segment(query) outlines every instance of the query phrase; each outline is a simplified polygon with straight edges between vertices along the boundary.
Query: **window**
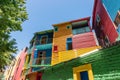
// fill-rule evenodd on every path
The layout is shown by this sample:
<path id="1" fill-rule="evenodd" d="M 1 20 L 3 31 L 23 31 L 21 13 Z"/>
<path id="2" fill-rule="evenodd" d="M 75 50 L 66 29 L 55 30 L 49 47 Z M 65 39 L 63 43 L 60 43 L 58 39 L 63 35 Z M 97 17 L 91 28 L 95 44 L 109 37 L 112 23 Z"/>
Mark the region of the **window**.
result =
<path id="1" fill-rule="evenodd" d="M 72 33 L 75 35 L 78 34 L 87 33 L 85 32 L 90 32 L 90 28 L 87 26 L 85 27 L 84 27 L 73 29 Z"/>
<path id="2" fill-rule="evenodd" d="M 72 50 L 72 38 L 67 38 L 66 43 L 66 50 Z"/>
<path id="3" fill-rule="evenodd" d="M 67 29 L 70 29 L 72 27 L 70 26 L 66 26 Z"/>
<path id="4" fill-rule="evenodd" d="M 74 80 L 94 80 L 92 70 L 91 64 L 87 64 L 85 65 L 84 65 L 76 67 L 73 68 L 73 74 Z"/>
<path id="5" fill-rule="evenodd" d="M 72 31 L 73 35 L 80 34 L 88 32 L 92 31 L 91 30 L 88 23 L 90 22 L 86 20 L 82 20 L 84 21 L 74 22 L 72 24 Z"/>
<path id="6" fill-rule="evenodd" d="M 37 56 L 36 63 L 37 64 L 45 64 L 46 51 L 39 51 Z"/>
<path id="7" fill-rule="evenodd" d="M 54 27 L 54 31 L 57 32 L 58 31 L 58 27 Z"/>
<path id="8" fill-rule="evenodd" d="M 41 39 L 41 44 L 46 44 L 47 42 L 48 37 L 46 36 L 42 36 Z"/>
<path id="9" fill-rule="evenodd" d="M 117 31 L 120 35 L 120 25 L 119 23 L 117 30 Z"/>
<path id="10" fill-rule="evenodd" d="M 116 18 L 115 18 L 114 22 L 116 26 L 117 28 L 120 23 L 120 12 L 117 12 Z"/>
<path id="11" fill-rule="evenodd" d="M 56 45 L 54 45 L 53 52 L 58 52 L 58 46 Z"/>

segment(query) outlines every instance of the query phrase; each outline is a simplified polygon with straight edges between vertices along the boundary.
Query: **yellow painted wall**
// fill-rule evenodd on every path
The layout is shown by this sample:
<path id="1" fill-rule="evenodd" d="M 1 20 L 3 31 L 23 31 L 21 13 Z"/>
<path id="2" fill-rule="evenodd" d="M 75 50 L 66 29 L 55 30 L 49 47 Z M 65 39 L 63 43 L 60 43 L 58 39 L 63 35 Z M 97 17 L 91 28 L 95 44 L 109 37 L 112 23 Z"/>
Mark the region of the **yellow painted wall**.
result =
<path id="1" fill-rule="evenodd" d="M 67 29 L 67 26 L 71 26 L 70 23 L 64 23 L 64 24 L 55 25 L 56 27 L 58 27 L 58 31 L 56 32 L 54 31 L 54 37 L 53 37 L 53 47 L 54 47 L 54 45 L 57 45 L 58 46 L 58 52 L 60 52 L 60 51 L 65 51 L 66 50 L 66 40 L 67 38 L 72 37 L 72 28 L 69 29 Z M 59 56 L 57 52 L 52 52 L 52 62 L 51 62 L 53 64 L 59 63 Z M 53 49 L 53 48 L 52 48 Z M 52 51 L 53 51 L 53 50 Z"/>
<path id="2" fill-rule="evenodd" d="M 100 48 L 100 46 L 93 46 L 95 47 L 84 48 L 73 50 L 64 51 L 58 52 L 58 59 L 51 64 L 53 65 L 66 61 L 70 60 L 74 58 L 76 58 L 86 53 L 94 50 Z"/>

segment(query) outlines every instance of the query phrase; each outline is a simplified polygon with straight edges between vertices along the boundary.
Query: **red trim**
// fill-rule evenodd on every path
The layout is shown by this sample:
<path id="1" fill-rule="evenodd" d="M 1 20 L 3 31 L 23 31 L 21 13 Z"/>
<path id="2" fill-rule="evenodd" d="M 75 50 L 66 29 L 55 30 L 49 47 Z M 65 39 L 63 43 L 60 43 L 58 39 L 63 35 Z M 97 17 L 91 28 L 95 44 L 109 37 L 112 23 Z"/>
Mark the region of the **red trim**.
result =
<path id="1" fill-rule="evenodd" d="M 93 19 L 92 24 L 93 29 L 94 27 L 95 15 L 97 6 L 98 0 L 94 0 L 94 2 L 93 13 L 92 17 Z"/>
<path id="2" fill-rule="evenodd" d="M 87 18 L 83 18 L 75 20 L 69 21 L 72 22 L 76 22 L 86 20 L 90 21 L 90 17 L 85 17 Z"/>

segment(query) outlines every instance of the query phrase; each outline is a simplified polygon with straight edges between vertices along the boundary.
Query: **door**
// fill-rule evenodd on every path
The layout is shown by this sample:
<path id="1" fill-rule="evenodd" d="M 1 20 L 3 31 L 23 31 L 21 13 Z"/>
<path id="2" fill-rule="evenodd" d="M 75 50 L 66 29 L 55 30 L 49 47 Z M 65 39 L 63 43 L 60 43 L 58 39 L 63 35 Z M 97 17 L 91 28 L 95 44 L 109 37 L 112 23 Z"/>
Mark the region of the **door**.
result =
<path id="1" fill-rule="evenodd" d="M 42 80 L 42 73 L 38 73 L 37 76 L 37 80 Z"/>
<path id="2" fill-rule="evenodd" d="M 80 72 L 80 80 L 89 80 L 88 73 L 88 71 L 82 71 L 84 72 Z"/>
<path id="3" fill-rule="evenodd" d="M 46 55 L 46 51 L 39 51 L 38 54 L 37 61 L 36 59 L 36 64 L 45 64 Z"/>

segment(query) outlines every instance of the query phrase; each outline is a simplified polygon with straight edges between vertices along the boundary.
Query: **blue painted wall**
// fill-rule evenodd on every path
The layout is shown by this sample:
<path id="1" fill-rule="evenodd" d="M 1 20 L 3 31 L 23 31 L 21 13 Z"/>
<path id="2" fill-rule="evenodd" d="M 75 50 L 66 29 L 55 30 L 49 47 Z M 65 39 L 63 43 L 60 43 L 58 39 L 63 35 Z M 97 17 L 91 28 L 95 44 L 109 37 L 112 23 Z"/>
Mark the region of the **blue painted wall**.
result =
<path id="1" fill-rule="evenodd" d="M 37 53 L 40 51 L 46 51 L 46 57 L 51 57 L 52 51 L 52 49 L 49 49 L 45 50 L 35 50 L 34 53 L 34 58 L 37 58 Z"/>
<path id="2" fill-rule="evenodd" d="M 35 50 L 34 53 L 34 59 L 37 58 L 37 53 L 40 51 L 46 51 L 46 57 L 51 57 L 52 51 L 52 49 L 49 49 L 45 50 Z M 35 67 L 37 68 L 32 68 L 32 72 L 37 71 L 38 71 L 42 68 L 40 67 Z M 46 64 L 51 64 L 51 58 L 47 58 L 46 60 Z M 34 63 L 33 61 L 33 65 L 36 65 Z"/>
<path id="3" fill-rule="evenodd" d="M 120 0 L 102 0 L 102 1 L 104 4 L 112 20 L 114 21 L 117 14 L 118 10 L 120 10 Z"/>
<path id="4" fill-rule="evenodd" d="M 37 34 L 36 39 L 37 40 L 36 45 L 39 45 L 41 40 L 42 35 L 43 36 L 47 36 L 48 38 L 47 44 L 48 43 L 52 43 L 50 39 L 54 38 L 53 37 L 53 33 L 48 33 L 44 34 Z"/>

